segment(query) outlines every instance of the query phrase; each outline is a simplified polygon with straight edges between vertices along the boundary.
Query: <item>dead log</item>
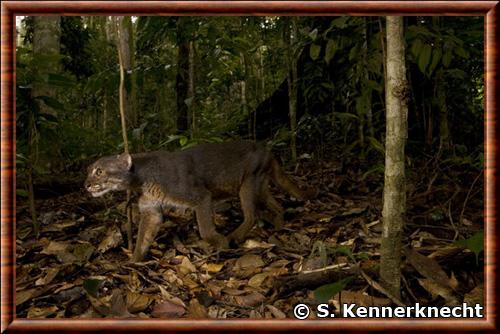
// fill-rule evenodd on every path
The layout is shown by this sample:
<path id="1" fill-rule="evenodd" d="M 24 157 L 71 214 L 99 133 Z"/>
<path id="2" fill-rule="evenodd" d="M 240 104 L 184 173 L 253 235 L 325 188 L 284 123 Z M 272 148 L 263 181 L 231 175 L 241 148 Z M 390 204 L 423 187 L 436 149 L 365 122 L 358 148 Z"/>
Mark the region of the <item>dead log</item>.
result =
<path id="1" fill-rule="evenodd" d="M 277 277 L 274 283 L 274 287 L 281 297 L 301 289 L 314 289 L 323 285 L 336 282 L 350 276 L 359 275 L 359 268 L 354 267 L 345 269 L 336 268 L 305 273 L 302 272 L 294 274 L 281 276 Z"/>

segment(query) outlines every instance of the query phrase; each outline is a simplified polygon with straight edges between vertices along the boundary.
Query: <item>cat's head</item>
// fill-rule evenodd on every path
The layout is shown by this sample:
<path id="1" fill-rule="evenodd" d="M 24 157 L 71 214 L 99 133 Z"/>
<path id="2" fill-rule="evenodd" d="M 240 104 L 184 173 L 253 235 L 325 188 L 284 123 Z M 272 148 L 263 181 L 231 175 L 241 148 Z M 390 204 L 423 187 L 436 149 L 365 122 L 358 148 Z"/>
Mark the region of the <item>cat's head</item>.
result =
<path id="1" fill-rule="evenodd" d="M 91 193 L 95 197 L 101 196 L 111 191 L 120 191 L 129 189 L 131 181 L 132 158 L 129 154 L 125 153 L 120 155 L 110 156 L 101 158 L 88 167 L 88 174 L 85 183 L 85 189 Z"/>

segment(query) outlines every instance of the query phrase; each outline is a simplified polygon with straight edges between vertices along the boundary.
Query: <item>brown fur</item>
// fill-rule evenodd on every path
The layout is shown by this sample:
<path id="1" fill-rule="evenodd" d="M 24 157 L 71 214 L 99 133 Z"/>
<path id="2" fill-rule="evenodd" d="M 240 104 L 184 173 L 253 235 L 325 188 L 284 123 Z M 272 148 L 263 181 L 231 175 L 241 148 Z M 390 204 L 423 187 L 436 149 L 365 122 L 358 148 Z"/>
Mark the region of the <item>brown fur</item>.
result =
<path id="1" fill-rule="evenodd" d="M 314 192 L 301 190 L 289 179 L 271 153 L 251 142 L 240 141 L 216 144 L 203 144 L 187 150 L 176 152 L 159 151 L 129 155 L 125 154 L 101 158 L 89 167 L 89 172 L 85 187 L 95 196 L 100 196 L 109 191 L 118 190 L 132 190 L 140 192 L 139 207 L 142 217 L 139 229 L 133 260 L 140 261 L 148 250 L 156 235 L 164 214 L 170 207 L 190 208 L 195 211 L 201 237 L 208 242 L 218 247 L 226 248 L 230 239 L 241 243 L 253 226 L 257 215 L 267 211 L 271 213 L 270 221 L 279 229 L 283 222 L 283 209 L 270 193 L 268 184 L 270 180 L 297 198 L 304 199 L 313 196 Z M 229 235 L 229 239 L 216 232 L 213 220 L 213 201 L 230 197 L 239 195 L 244 216 L 244 222 Z"/>

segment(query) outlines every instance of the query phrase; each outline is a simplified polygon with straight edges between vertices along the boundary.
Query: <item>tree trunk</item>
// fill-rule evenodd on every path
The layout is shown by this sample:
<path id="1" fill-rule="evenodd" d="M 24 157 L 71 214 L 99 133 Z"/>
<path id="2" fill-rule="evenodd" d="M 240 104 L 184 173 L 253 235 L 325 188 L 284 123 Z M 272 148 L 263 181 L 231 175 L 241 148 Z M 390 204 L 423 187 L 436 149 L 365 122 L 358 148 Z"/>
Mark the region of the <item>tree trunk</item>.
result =
<path id="1" fill-rule="evenodd" d="M 284 37 L 287 49 L 287 62 L 288 78 L 287 77 L 288 86 L 289 118 L 291 135 L 290 138 L 290 143 L 292 162 L 295 163 L 297 158 L 296 140 L 297 130 L 297 122 L 296 118 L 297 112 L 297 62 L 295 58 L 294 51 L 295 42 L 297 38 L 297 26 L 295 16 L 285 20 Z"/>
<path id="2" fill-rule="evenodd" d="M 47 85 L 49 73 L 57 73 L 60 67 L 60 63 L 58 57 L 60 53 L 60 16 L 34 16 L 33 46 L 33 54 L 35 59 L 44 59 L 38 63 L 41 65 L 35 67 L 35 75 L 38 79 L 33 82 L 32 97 L 45 96 L 56 98 L 56 91 L 54 87 Z M 56 112 L 44 103 L 39 103 L 40 113 L 45 114 L 50 114 L 56 117 Z"/>
<path id="3" fill-rule="evenodd" d="M 366 104 L 366 124 L 369 136 L 373 138 L 375 135 L 373 125 L 372 100 L 372 92 L 371 88 L 366 85 L 369 79 L 368 64 L 368 29 L 367 20 L 370 18 L 364 17 L 363 30 L 363 62 L 365 70 L 364 75 L 365 82 L 363 92 L 366 96 L 367 103 Z"/>
<path id="4" fill-rule="evenodd" d="M 124 105 L 126 117 L 132 127 L 133 128 L 137 127 L 137 115 L 135 105 L 136 86 L 135 81 L 135 74 L 133 69 L 134 65 L 134 53 L 132 21 L 130 16 L 126 16 L 124 17 L 118 17 L 118 45 L 121 53 L 125 75 L 125 84 L 124 97 L 125 105 Z"/>
<path id="5" fill-rule="evenodd" d="M 197 126 L 196 125 L 196 117 L 195 110 L 196 112 L 195 104 L 196 106 L 195 91 L 195 42 L 190 40 L 189 45 L 189 75 L 188 82 L 189 80 L 188 91 L 188 98 L 189 102 L 188 107 L 190 118 L 190 132 L 192 138 L 196 137 Z"/>
<path id="6" fill-rule="evenodd" d="M 446 88 L 446 83 L 444 79 L 444 72 L 443 68 L 439 68 L 436 72 L 435 83 L 435 97 L 438 110 L 439 134 L 439 152 L 446 151 L 449 149 L 450 143 L 450 137 L 448 121 L 448 116 Z M 441 21 L 439 17 L 432 17 L 432 25 L 435 30 L 439 31 L 441 28 Z M 440 48 L 443 52 L 443 46 L 440 41 L 439 44 L 433 47 Z"/>
<path id="7" fill-rule="evenodd" d="M 103 138 L 107 137 L 106 136 L 108 124 L 108 98 L 106 89 L 104 89 L 103 104 L 103 109 L 102 126 L 102 130 Z"/>
<path id="8" fill-rule="evenodd" d="M 439 136 L 440 150 L 448 150 L 450 145 L 450 137 L 448 121 L 448 117 L 447 100 L 445 82 L 443 76 L 443 70 L 441 69 L 437 71 L 436 78 L 436 97 L 439 114 Z"/>
<path id="9" fill-rule="evenodd" d="M 178 47 L 177 70 L 176 82 L 177 102 L 177 119 L 176 121 L 178 134 L 187 131 L 189 127 L 188 116 L 188 108 L 186 101 L 188 97 L 189 83 L 189 69 L 190 47 L 189 40 L 185 28 L 187 17 L 178 17 L 177 22 L 177 39 Z"/>
<path id="10" fill-rule="evenodd" d="M 247 116 L 250 121 L 248 123 L 248 136 L 252 138 L 253 126 L 253 117 L 251 118 L 249 114 L 248 99 L 248 87 L 247 83 L 248 73 L 248 69 L 246 56 L 244 52 L 240 52 L 240 63 L 244 70 L 244 76 L 240 83 L 241 95 L 241 106 L 243 114 Z"/>
<path id="11" fill-rule="evenodd" d="M 259 52 L 259 69 L 258 74 L 259 72 L 260 94 L 260 99 L 259 103 L 262 103 L 266 98 L 266 94 L 265 87 L 266 89 L 265 80 L 265 72 L 264 59 L 263 48 L 262 46 L 258 48 Z M 253 139 L 257 141 L 257 108 L 255 108 L 253 112 Z"/>
<path id="12" fill-rule="evenodd" d="M 389 16 L 386 23 L 387 37 L 387 48 L 386 109 L 385 173 L 383 207 L 383 228 L 381 244 L 381 255 L 380 274 L 382 283 L 389 292 L 399 298 L 400 290 L 401 241 L 405 218 L 406 204 L 405 177 L 405 143 L 407 135 L 407 82 L 406 78 L 403 24 L 403 17 Z"/>
<path id="13" fill-rule="evenodd" d="M 60 51 L 60 36 L 61 32 L 59 16 L 34 16 L 33 44 L 33 54 L 35 62 L 38 58 L 40 65 L 35 67 L 35 73 L 36 80 L 34 80 L 31 93 L 33 98 L 42 97 L 57 98 L 57 92 L 54 86 L 48 85 L 49 74 L 58 72 L 60 68 L 60 63 L 59 59 Z M 29 130 L 29 142 L 30 142 L 28 155 L 29 159 L 27 171 L 27 183 L 30 211 L 32 218 L 35 237 L 39 238 L 39 225 L 35 205 L 35 200 L 33 186 L 33 180 L 38 157 L 38 151 L 39 135 L 34 114 L 30 114 Z M 39 113 L 57 116 L 56 111 L 40 100 L 38 100 Z M 53 154 L 59 151 L 59 143 L 55 140 Z"/>

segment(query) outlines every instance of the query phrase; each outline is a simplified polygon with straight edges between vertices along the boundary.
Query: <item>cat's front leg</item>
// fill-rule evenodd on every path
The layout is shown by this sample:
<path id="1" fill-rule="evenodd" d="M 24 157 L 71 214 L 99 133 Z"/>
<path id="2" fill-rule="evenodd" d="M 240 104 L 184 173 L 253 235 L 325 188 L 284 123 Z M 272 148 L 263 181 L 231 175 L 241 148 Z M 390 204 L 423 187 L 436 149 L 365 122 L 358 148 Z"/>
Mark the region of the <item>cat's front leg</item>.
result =
<path id="1" fill-rule="evenodd" d="M 139 207 L 141 220 L 139 226 L 135 249 L 132 259 L 133 262 L 138 262 L 142 261 L 146 253 L 147 253 L 157 234 L 163 218 L 161 206 L 145 199 L 141 198 L 139 201 Z"/>

